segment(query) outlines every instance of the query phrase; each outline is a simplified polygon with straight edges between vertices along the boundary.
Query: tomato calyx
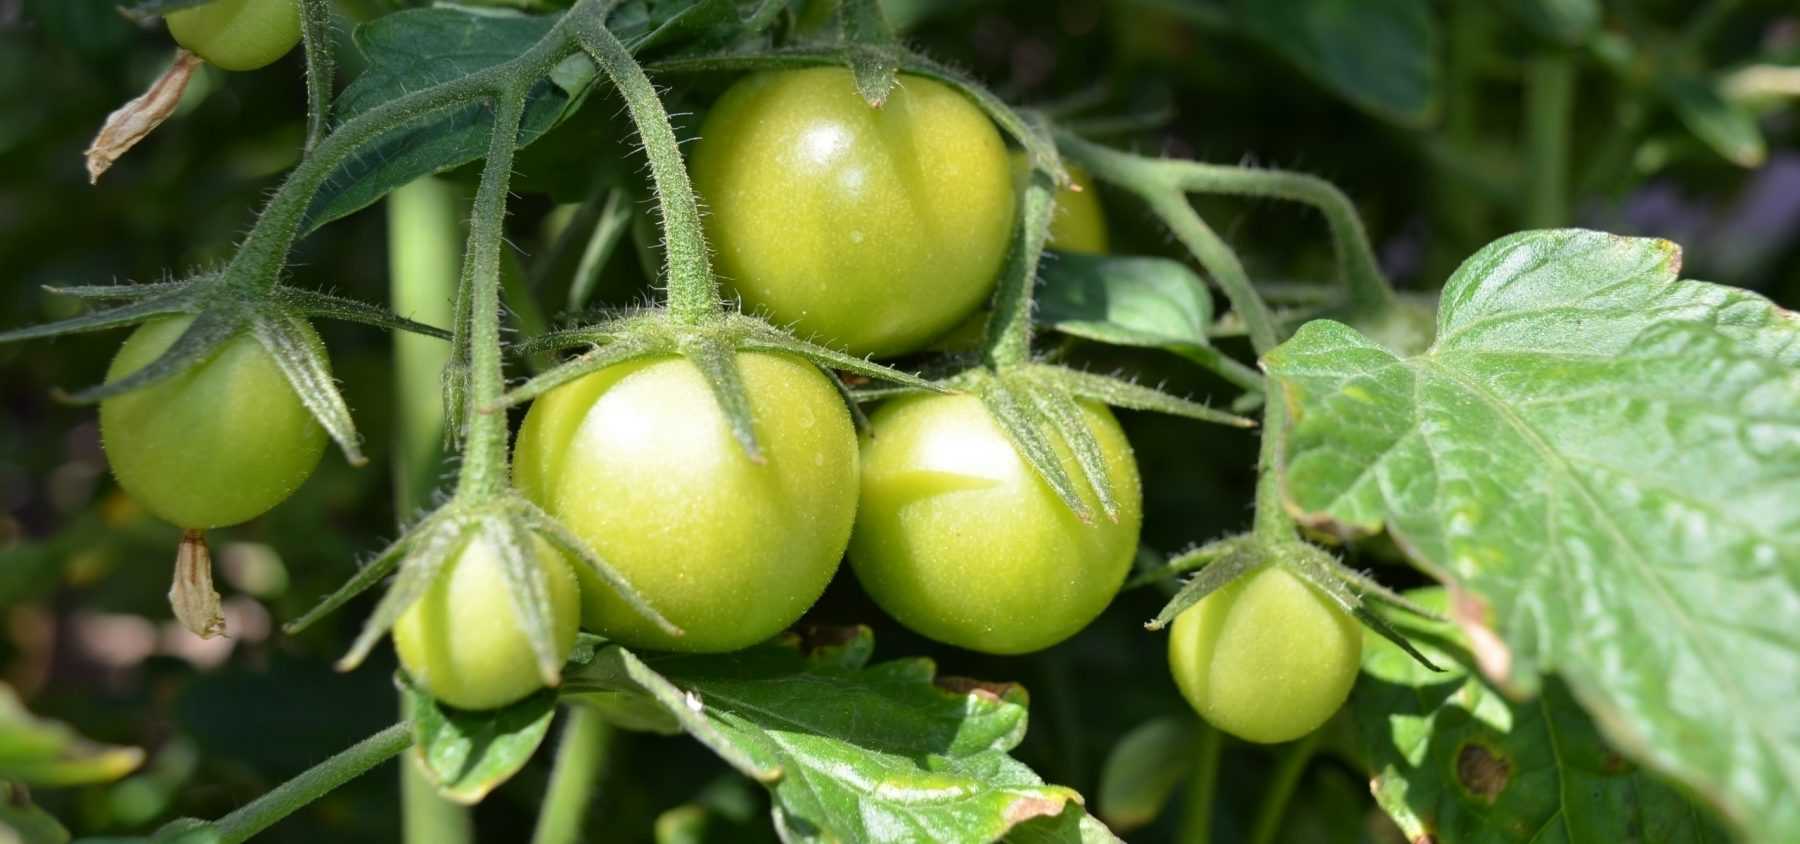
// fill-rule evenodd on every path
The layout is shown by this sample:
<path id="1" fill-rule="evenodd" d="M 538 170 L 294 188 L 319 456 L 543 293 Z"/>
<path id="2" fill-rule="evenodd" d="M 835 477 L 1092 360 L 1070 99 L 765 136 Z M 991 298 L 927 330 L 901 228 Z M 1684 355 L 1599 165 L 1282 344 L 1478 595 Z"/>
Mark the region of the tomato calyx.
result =
<path id="1" fill-rule="evenodd" d="M 367 462 L 348 409 L 332 377 L 325 351 L 307 339 L 305 321 L 322 316 L 447 339 L 446 331 L 399 317 L 373 305 L 324 293 L 278 285 L 252 296 L 245 293 L 243 285 L 224 274 L 207 274 L 184 280 L 159 283 L 46 288 L 51 292 L 94 302 L 118 304 L 59 321 L 0 333 L 0 343 L 84 333 L 134 326 L 154 318 L 183 314 L 195 314 L 192 324 L 159 357 L 121 379 L 72 391 L 56 390 L 58 399 L 79 404 L 92 404 L 149 386 L 181 374 L 209 360 L 227 342 L 248 331 L 275 360 L 304 403 L 339 446 L 350 464 L 360 466 Z"/>
<path id="2" fill-rule="evenodd" d="M 549 332 L 513 347 L 517 354 L 533 354 L 584 348 L 583 352 L 560 363 L 502 395 L 495 405 L 478 409 L 482 412 L 494 412 L 526 402 L 555 388 L 602 369 L 639 358 L 675 354 L 686 357 L 702 372 L 730 425 L 734 437 L 753 461 L 764 461 L 751 419 L 750 404 L 735 360 L 738 351 L 788 353 L 815 364 L 843 389 L 837 370 L 862 378 L 883 380 L 912 390 L 939 391 L 946 389 L 917 376 L 800 339 L 756 317 L 736 312 L 723 312 L 693 321 L 678 320 L 666 307 L 632 310 L 588 325 Z"/>
<path id="3" fill-rule="evenodd" d="M 1349 568 L 1327 551 L 1297 538 L 1273 541 L 1248 533 L 1223 538 L 1172 557 L 1162 565 L 1142 572 L 1125 587 L 1172 579 L 1197 568 L 1198 573 L 1184 583 L 1161 611 L 1144 626 L 1149 630 L 1162 630 L 1199 601 L 1236 581 L 1269 566 L 1279 566 L 1309 584 L 1382 637 L 1388 639 L 1430 670 L 1442 670 L 1408 641 L 1377 609 L 1403 612 L 1431 620 L 1442 620 L 1440 616 L 1383 586 L 1366 574 Z"/>

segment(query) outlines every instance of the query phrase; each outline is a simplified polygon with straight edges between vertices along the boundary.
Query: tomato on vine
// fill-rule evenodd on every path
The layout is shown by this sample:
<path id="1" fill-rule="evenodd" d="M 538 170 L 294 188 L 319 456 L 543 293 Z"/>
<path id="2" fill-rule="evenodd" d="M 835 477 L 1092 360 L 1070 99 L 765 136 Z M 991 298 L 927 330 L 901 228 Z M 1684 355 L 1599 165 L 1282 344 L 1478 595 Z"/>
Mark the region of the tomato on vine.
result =
<path id="1" fill-rule="evenodd" d="M 101 402 L 99 416 L 102 441 L 114 476 L 127 492 L 153 514 L 182 528 L 203 529 L 240 523 L 264 513 L 291 495 L 317 467 L 328 438 L 274 360 L 255 338 L 245 332 L 227 341 L 208 359 L 182 373 Z M 155 360 L 186 330 L 193 317 L 181 316 L 154 319 L 137 328 L 122 345 L 107 373 L 107 382 L 115 382 Z M 302 322 L 307 341 L 323 352 L 323 342 Z"/>
<path id="2" fill-rule="evenodd" d="M 165 16 L 170 33 L 181 46 L 222 69 L 236 71 L 254 70 L 272 63 L 291 50 L 301 39 L 301 12 L 299 0 L 213 0 L 204 5 L 172 11 Z"/>
<path id="3" fill-rule="evenodd" d="M 1013 178 L 1003 142 L 990 119 L 960 93 L 932 79 L 903 74 L 888 100 L 877 110 L 860 98 L 849 71 L 839 67 L 756 73 L 738 82 L 719 99 L 705 120 L 691 159 L 694 185 L 708 207 L 707 230 L 721 276 L 743 300 L 746 309 L 858 354 L 892 355 L 915 351 L 949 330 L 988 298 L 1007 251 L 1014 212 Z"/>
<path id="4" fill-rule="evenodd" d="M 392 632 L 396 650 L 407 674 L 439 700 L 462 709 L 494 709 L 515 702 L 542 687 L 537 660 L 519 619 L 499 554 L 488 537 L 477 535 L 448 563 L 424 595 L 398 618 Z M 545 582 L 553 643 L 565 660 L 577 636 L 580 612 L 579 588 L 575 573 L 564 557 L 547 543 L 533 537 L 533 552 Z"/>
<path id="5" fill-rule="evenodd" d="M 1083 417 L 1099 442 L 1118 507 L 1118 521 L 1082 522 L 1018 453 L 978 398 L 967 394 L 904 397 L 877 408 L 862 446 L 861 499 L 848 557 L 863 587 L 882 608 L 911 629 L 941 642 L 988 653 L 1017 654 L 1049 647 L 1080 631 L 1108 605 L 1128 572 L 1136 550 L 1141 519 L 1141 489 L 1132 449 L 1110 411 L 1100 404 L 1081 402 Z M 1075 458 L 1058 442 L 1064 468 L 1079 478 Z M 1095 513 L 1100 509 L 1090 490 L 1082 493 Z"/>
<path id="6" fill-rule="evenodd" d="M 1179 689 L 1196 711 L 1215 727 L 1252 742 L 1275 743 L 1299 738 L 1320 727 L 1344 702 L 1359 672 L 1362 641 L 1360 626 L 1350 614 L 1318 590 L 1279 565 L 1271 565 L 1224 586 L 1177 616 L 1169 640 L 1169 666 Z"/>
<path id="7" fill-rule="evenodd" d="M 515 447 L 514 481 L 523 493 L 565 524 L 636 587 L 651 606 L 684 631 L 673 637 L 630 608 L 612 589 L 583 573 L 583 622 L 589 629 L 631 646 L 719 653 L 749 646 L 781 633 L 816 601 L 837 568 L 852 526 L 858 472 L 855 435 L 844 400 L 829 379 L 810 363 L 784 354 L 738 353 L 737 358 L 764 462 L 753 462 L 732 433 L 701 370 L 684 358 L 672 356 L 631 361 L 592 373 L 538 398 L 529 409 Z"/>

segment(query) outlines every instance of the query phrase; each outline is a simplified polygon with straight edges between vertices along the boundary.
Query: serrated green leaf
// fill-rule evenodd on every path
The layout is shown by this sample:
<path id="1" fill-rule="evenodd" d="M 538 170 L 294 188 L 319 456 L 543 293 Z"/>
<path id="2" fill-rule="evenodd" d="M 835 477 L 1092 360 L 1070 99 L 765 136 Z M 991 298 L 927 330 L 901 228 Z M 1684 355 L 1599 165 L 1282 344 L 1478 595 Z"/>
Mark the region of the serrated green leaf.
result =
<path id="1" fill-rule="evenodd" d="M 476 803 L 519 771 L 528 762 L 546 735 L 555 712 L 556 695 L 546 689 L 498 710 L 469 711 L 446 708 L 402 678 L 396 680 L 402 691 L 414 738 L 414 748 L 406 763 L 418 765 L 445 798 L 468 806 Z"/>
<path id="2" fill-rule="evenodd" d="M 1212 300 L 1201 279 L 1184 264 L 1170 259 L 1153 257 L 1115 257 L 1056 252 L 1040 264 L 1040 284 L 1036 298 L 1036 320 L 1066 334 L 1113 345 L 1159 348 L 1185 354 L 1199 353 L 1210 345 L 1206 335 L 1214 320 Z"/>
<path id="3" fill-rule="evenodd" d="M 1436 22 L 1426 0 L 1232 0 L 1233 19 L 1240 29 L 1298 67 L 1306 75 L 1366 111 L 1408 127 L 1423 127 L 1437 110 L 1439 74 L 1437 66 Z"/>
<path id="4" fill-rule="evenodd" d="M 1530 693 L 1554 669 L 1619 749 L 1687 784 L 1758 840 L 1800 840 L 1800 721 L 1791 716 L 1800 692 L 1800 628 L 1792 624 L 1800 595 L 1800 319 L 1750 292 L 1677 278 L 1679 251 L 1671 243 L 1576 230 L 1525 232 L 1493 243 L 1465 262 L 1445 287 L 1436 340 L 1426 353 L 1403 360 L 1338 323 L 1312 322 L 1265 360 L 1295 421 L 1283 451 L 1286 496 L 1305 521 L 1357 534 L 1386 528 L 1425 568 L 1469 591 L 1453 615 L 1482 634 L 1477 652 L 1488 675 L 1515 692 Z"/>
<path id="5" fill-rule="evenodd" d="M 1373 632 L 1365 633 L 1363 672 L 1352 695 L 1351 711 L 1360 725 L 1376 800 L 1412 841 L 1425 837 L 1474 844 L 1523 844 L 1548 840 L 1695 842 L 1728 840 L 1706 812 L 1683 798 L 1677 790 L 1629 762 L 1605 744 L 1597 728 L 1558 681 L 1545 684 L 1543 696 L 1532 702 L 1512 702 L 1473 672 L 1467 640 L 1454 624 L 1409 618 L 1395 623 L 1446 672 L 1434 674 Z M 1442 588 L 1411 591 L 1407 596 L 1433 609 L 1444 610 L 1448 598 Z"/>
<path id="6" fill-rule="evenodd" d="M 641 660 L 620 648 L 608 648 L 591 667 L 569 669 L 565 691 L 638 689 L 662 703 L 692 733 L 738 768 L 761 778 L 772 792 L 777 827 L 786 841 L 995 841 L 1031 818 L 1056 816 L 1080 801 L 1074 791 L 1046 784 L 1006 754 L 1024 736 L 1026 695 L 1018 686 L 935 678 L 932 664 L 919 658 L 852 668 L 842 653 L 866 653 L 866 629 L 837 644 L 838 655 L 812 660 L 792 643 L 776 643 L 729 655 L 654 655 Z M 1092 835 L 1093 825 L 1076 824 L 1077 835 Z"/>
<path id="7" fill-rule="evenodd" d="M 557 21 L 556 16 L 529 16 L 448 6 L 400 11 L 360 26 L 355 33 L 356 44 L 368 63 L 364 71 L 338 98 L 333 110 L 340 124 L 377 105 L 518 58 L 539 41 Z M 427 116 L 382 135 L 337 167 L 311 201 L 305 225 L 307 232 L 373 203 L 388 192 L 421 177 L 477 160 L 487 152 L 492 132 L 492 108 L 478 103 Z M 535 141 L 579 107 L 582 95 L 573 95 L 562 86 L 577 77 L 561 72 L 530 87 L 519 139 L 521 148 Z"/>

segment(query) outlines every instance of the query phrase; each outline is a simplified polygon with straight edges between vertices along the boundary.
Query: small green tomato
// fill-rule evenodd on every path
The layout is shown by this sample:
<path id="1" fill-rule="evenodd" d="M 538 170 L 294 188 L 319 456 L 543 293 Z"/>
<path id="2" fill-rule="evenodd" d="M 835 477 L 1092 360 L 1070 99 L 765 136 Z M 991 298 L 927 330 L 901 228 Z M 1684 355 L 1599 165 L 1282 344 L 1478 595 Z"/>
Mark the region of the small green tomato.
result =
<path id="1" fill-rule="evenodd" d="M 99 413 L 101 437 L 111 468 L 120 485 L 151 513 L 182 528 L 205 529 L 240 523 L 264 513 L 291 495 L 317 467 L 328 439 L 269 353 L 247 332 L 230 339 L 208 359 L 182 373 L 141 389 L 101 401 Z M 193 317 L 163 317 L 144 323 L 127 338 L 109 368 L 106 381 L 115 382 L 155 360 L 186 330 Z M 323 343 L 308 326 L 307 341 L 322 351 Z"/>
<path id="2" fill-rule="evenodd" d="M 1357 622 L 1337 604 L 1282 567 L 1273 564 L 1228 584 L 1178 616 L 1172 627 L 1169 644 L 1170 671 L 1185 698 L 1211 725 L 1251 742 L 1273 743 L 1294 740 L 1317 729 L 1344 703 L 1359 671 L 1362 637 Z"/>
<path id="3" fill-rule="evenodd" d="M 523 630 L 504 573 L 500 555 L 486 536 L 477 535 L 447 564 L 429 590 L 399 617 L 391 633 L 401 662 L 410 677 L 439 700 L 459 708 L 477 710 L 498 708 L 519 700 L 544 686 L 535 655 Z M 542 571 L 548 597 L 553 640 L 562 661 L 568 658 L 578 631 L 580 607 L 577 577 L 562 555 L 544 541 L 533 536 L 534 560 Z"/>
<path id="4" fill-rule="evenodd" d="M 856 440 L 849 414 L 836 388 L 815 366 L 781 354 L 739 353 L 737 358 L 765 462 L 753 463 L 733 435 L 709 385 L 691 361 L 673 356 L 632 361 L 588 375 L 536 399 L 526 417 L 515 448 L 515 482 L 523 493 L 555 516 L 631 582 L 653 607 L 685 632 L 672 637 L 634 611 L 606 585 L 583 574 L 583 622 L 591 630 L 634 647 L 699 652 L 738 650 L 775 636 L 794 622 L 819 598 L 838 566 L 852 526 L 857 479 Z"/>
<path id="5" fill-rule="evenodd" d="M 722 278 L 742 297 L 746 311 L 765 311 L 777 324 L 793 324 L 798 333 L 861 354 L 887 356 L 915 351 L 953 327 L 989 297 L 1006 254 L 1014 212 L 1013 179 L 1000 136 L 987 116 L 958 91 L 932 80 L 905 74 L 879 110 L 862 100 L 847 68 L 820 68 L 757 73 L 737 83 L 719 99 L 704 122 L 692 158 L 693 184 L 707 205 L 706 228 Z"/>
<path id="6" fill-rule="evenodd" d="M 863 439 L 862 493 L 849 558 L 864 589 L 882 608 L 912 630 L 944 643 L 993 654 L 1018 654 L 1049 647 L 1080 631 L 1108 605 L 1128 572 L 1137 547 L 1141 517 L 1141 486 L 1130 446 L 1113 415 L 1102 405 L 1082 402 L 1082 412 L 1100 445 L 1119 510 L 1118 520 L 1083 523 L 1018 453 L 978 399 L 967 394 L 906 397 L 884 404 L 871 417 L 869 434 Z M 1081 478 L 1073 456 L 1057 442 L 1064 470 Z M 1082 494 L 1094 513 L 1100 513 L 1099 503 L 1085 487 Z"/>
<path id="7" fill-rule="evenodd" d="M 174 11 L 165 16 L 168 28 L 178 44 L 216 66 L 226 70 L 243 71 L 258 69 L 274 62 L 293 48 L 301 39 L 301 13 L 299 0 L 214 0 L 203 5 Z"/>

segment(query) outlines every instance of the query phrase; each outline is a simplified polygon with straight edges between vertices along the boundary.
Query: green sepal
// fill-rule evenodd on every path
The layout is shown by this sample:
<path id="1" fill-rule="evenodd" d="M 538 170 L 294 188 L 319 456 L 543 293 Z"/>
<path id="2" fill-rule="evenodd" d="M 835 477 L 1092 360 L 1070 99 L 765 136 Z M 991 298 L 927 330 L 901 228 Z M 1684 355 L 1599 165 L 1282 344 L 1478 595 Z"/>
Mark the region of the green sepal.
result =
<path id="1" fill-rule="evenodd" d="M 1149 630 L 1160 630 L 1174 621 L 1176 617 L 1208 596 L 1241 577 L 1267 564 L 1269 560 L 1262 547 L 1252 540 L 1233 544 L 1211 560 L 1173 596 L 1157 615 L 1144 626 Z"/>
<path id="2" fill-rule="evenodd" d="M 685 632 L 653 607 L 645 596 L 634 587 L 625 576 L 565 526 L 533 503 L 521 497 L 513 497 L 510 502 L 512 508 L 529 529 L 578 565 L 584 567 L 609 586 L 626 604 L 664 632 L 672 636 L 681 636 Z"/>
<path id="3" fill-rule="evenodd" d="M 508 516 L 488 517 L 478 528 L 498 552 L 503 577 L 520 630 L 524 634 L 536 658 L 539 677 L 550 687 L 560 683 L 563 657 L 556 646 L 548 585 L 528 528 Z"/>
<path id="4" fill-rule="evenodd" d="M 402 317 L 386 309 L 357 300 L 312 290 L 281 285 L 273 291 L 272 298 L 280 303 L 286 311 L 298 315 L 357 323 L 387 329 L 406 331 L 438 339 L 449 340 L 452 336 L 450 331 Z"/>
<path id="5" fill-rule="evenodd" d="M 295 635 L 307 629 L 314 623 L 381 581 L 394 571 L 419 536 L 432 530 L 431 522 L 436 518 L 435 514 L 410 530 L 405 532 L 366 563 L 344 584 L 300 617 L 283 625 L 283 631 L 289 635 Z"/>
<path id="6" fill-rule="evenodd" d="M 338 445 L 352 467 L 367 464 L 353 419 L 330 371 L 329 362 L 323 350 L 310 341 L 308 328 L 301 317 L 277 313 L 264 316 L 252 322 L 252 331 L 259 344 L 269 353 L 302 403 Z"/>
<path id="7" fill-rule="evenodd" d="M 1216 409 L 1200 403 L 1172 396 L 1155 389 L 1116 378 L 1047 364 L 1028 364 L 1023 368 L 1025 377 L 1065 390 L 1078 397 L 1121 408 L 1155 412 L 1240 428 L 1256 427 L 1254 420 Z"/>
<path id="8" fill-rule="evenodd" d="M 844 0 L 841 19 L 847 63 L 852 73 L 859 94 L 871 108 L 880 108 L 896 85 L 900 51 L 893 31 L 876 0 Z"/>
<path id="9" fill-rule="evenodd" d="M 1093 523 L 1093 513 L 1064 468 L 1045 430 L 1048 426 L 1029 397 L 1030 386 L 1013 386 L 1000 379 L 987 379 L 977 387 L 976 394 L 1023 459 L 1038 473 L 1078 519 L 1084 523 Z"/>
<path id="10" fill-rule="evenodd" d="M 751 403 L 736 360 L 736 348 L 717 338 L 706 337 L 681 344 L 680 352 L 700 371 L 722 413 L 732 434 L 752 462 L 762 464 L 766 459 L 757 440 Z"/>
<path id="11" fill-rule="evenodd" d="M 245 327 L 244 313 L 216 310 L 201 311 L 181 334 L 163 353 L 146 365 L 115 381 L 107 382 L 73 392 L 56 391 L 57 397 L 71 403 L 90 404 L 152 385 L 181 373 L 205 360 Z"/>
<path id="12" fill-rule="evenodd" d="M 303 53 L 305 57 L 307 94 L 307 132 L 304 150 L 309 155 L 330 131 L 330 117 L 335 65 L 333 51 L 334 41 L 332 27 L 333 3 L 329 0 L 301 0 L 300 6 Z"/>
<path id="13" fill-rule="evenodd" d="M 336 664 L 340 671 L 351 670 L 361 663 L 404 612 L 426 593 L 446 566 L 472 541 L 470 520 L 447 514 L 443 518 L 429 520 L 421 525 L 421 533 L 399 558 L 399 574 L 365 622 L 348 652 Z"/>

